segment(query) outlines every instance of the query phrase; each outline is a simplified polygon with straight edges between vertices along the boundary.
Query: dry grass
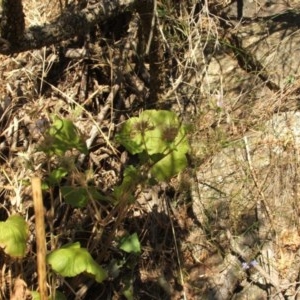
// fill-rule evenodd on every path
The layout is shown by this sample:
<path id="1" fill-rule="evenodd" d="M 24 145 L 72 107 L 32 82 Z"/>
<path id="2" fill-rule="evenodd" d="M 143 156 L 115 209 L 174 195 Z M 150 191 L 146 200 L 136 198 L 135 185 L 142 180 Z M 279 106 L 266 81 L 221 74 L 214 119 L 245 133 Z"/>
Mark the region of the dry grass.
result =
<path id="1" fill-rule="evenodd" d="M 100 293 L 109 299 L 110 294 L 121 295 L 127 278 L 137 278 L 134 285 L 138 298 L 149 299 L 176 298 L 197 299 L 209 291 L 207 287 L 214 287 L 213 278 L 217 280 L 229 252 L 239 251 L 233 245 L 235 240 L 248 260 L 264 258 L 265 250 L 270 250 L 275 257 L 261 266 L 275 268 L 281 284 L 286 276 L 292 286 L 296 279 L 293 264 L 298 265 L 297 254 L 299 249 L 298 156 L 298 144 L 293 140 L 291 130 L 280 134 L 265 122 L 277 111 L 289 106 L 290 96 L 298 87 L 298 83 L 279 92 L 270 91 L 256 74 L 250 74 L 240 68 L 234 57 L 226 56 L 224 65 L 222 50 L 224 37 L 220 18 L 214 13 L 228 4 L 224 1 L 205 1 L 201 10 L 194 2 L 175 4 L 167 0 L 158 2 L 159 29 L 158 38 L 167 54 L 163 63 L 165 67 L 163 93 L 159 95 L 158 107 L 167 107 L 180 113 L 183 119 L 191 124 L 192 166 L 182 177 L 175 178 L 168 187 L 153 187 L 148 194 L 138 188 L 134 205 L 117 207 L 93 201 L 86 209 L 72 209 L 66 206 L 55 189 L 45 192 L 48 251 L 68 242 L 78 240 L 105 266 L 121 255 L 116 248 L 115 237 L 127 232 L 138 232 L 144 251 L 133 269 L 126 267 L 104 287 L 95 285 L 81 277 L 73 279 L 50 279 L 51 287 L 65 291 L 69 300 L 81 296 L 86 299 L 97 299 Z M 141 66 L 135 56 L 139 35 L 132 36 L 124 30 L 122 22 L 128 24 L 127 15 L 114 29 L 119 39 L 113 39 L 108 28 L 111 24 L 101 27 L 101 35 L 95 30 L 89 59 L 71 59 L 61 60 L 57 46 L 20 54 L 13 57 L 0 57 L 1 66 L 0 145 L 1 176 L 0 180 L 1 220 L 14 213 L 21 213 L 32 226 L 34 217 L 29 181 L 33 174 L 45 178 L 51 168 L 60 165 L 68 166 L 69 176 L 64 180 L 75 186 L 94 185 L 107 194 L 120 180 L 126 153 L 115 144 L 113 138 L 117 127 L 129 116 L 137 114 L 144 106 L 144 98 L 148 91 L 147 75 L 139 73 Z M 90 156 L 77 158 L 77 153 L 70 153 L 63 160 L 49 158 L 36 147 L 44 142 L 41 121 L 45 127 L 53 115 L 66 117 L 74 121 L 90 145 Z M 1 280 L 2 297 L 8 296 L 7 281 L 11 288 L 20 274 L 30 290 L 36 290 L 34 231 L 30 235 L 28 257 L 22 262 L 3 262 Z M 65 4 L 54 0 L 47 2 L 24 0 L 27 26 L 46 23 L 56 18 Z M 64 42 L 62 47 L 75 46 L 82 47 L 80 41 Z M 120 71 L 124 71 L 121 86 L 118 81 Z M 122 46 L 130 44 L 130 50 L 125 53 Z M 147 72 L 148 62 L 145 56 L 146 63 L 142 66 Z"/>

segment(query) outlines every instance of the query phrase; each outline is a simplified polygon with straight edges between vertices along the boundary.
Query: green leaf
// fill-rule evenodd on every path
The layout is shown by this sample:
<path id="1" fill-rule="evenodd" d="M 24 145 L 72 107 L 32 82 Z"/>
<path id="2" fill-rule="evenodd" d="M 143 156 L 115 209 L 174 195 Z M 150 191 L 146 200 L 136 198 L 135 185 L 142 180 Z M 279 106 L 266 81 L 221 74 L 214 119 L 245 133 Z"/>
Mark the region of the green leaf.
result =
<path id="1" fill-rule="evenodd" d="M 125 260 L 117 260 L 113 258 L 109 261 L 108 270 L 108 272 L 111 278 L 115 279 L 116 278 L 120 275 L 121 270 L 123 267 L 125 263 Z"/>
<path id="2" fill-rule="evenodd" d="M 138 130 L 138 126 L 140 119 L 136 117 L 133 117 L 126 121 L 123 125 L 120 133 L 116 135 L 116 140 L 121 144 L 132 154 L 136 154 L 142 152 L 144 148 L 142 135 L 140 130 Z"/>
<path id="3" fill-rule="evenodd" d="M 54 185 L 59 184 L 63 177 L 64 178 L 68 173 L 68 172 L 65 168 L 61 167 L 59 167 L 51 172 L 48 178 L 48 180 L 49 184 L 53 186 Z"/>
<path id="4" fill-rule="evenodd" d="M 156 160 L 154 159 L 155 164 L 152 167 L 150 171 L 152 177 L 159 181 L 165 181 L 169 179 L 185 169 L 187 167 L 188 163 L 186 155 L 190 148 L 186 135 L 184 127 L 182 126 L 179 131 L 177 136 L 174 141 L 174 145 L 179 145 L 174 149 L 168 149 L 169 153 L 165 154 L 163 158 Z"/>
<path id="5" fill-rule="evenodd" d="M 62 195 L 65 200 L 66 203 L 71 205 L 72 207 L 76 207 L 81 208 L 86 207 L 87 204 L 89 199 L 88 195 L 85 189 L 86 188 L 79 187 L 67 186 L 63 186 L 62 188 L 61 186 L 61 191 Z"/>
<path id="6" fill-rule="evenodd" d="M 58 291 L 55 291 L 55 300 L 67 300 L 66 296 L 62 293 Z"/>
<path id="7" fill-rule="evenodd" d="M 26 241 L 28 237 L 28 226 L 26 222 L 23 217 L 17 215 L 13 215 L 8 218 L 5 222 L 0 222 L 0 247 L 3 248 L 5 253 L 12 257 L 24 257 L 26 250 Z"/>
<path id="8" fill-rule="evenodd" d="M 174 146 L 174 142 L 178 134 L 180 128 L 180 124 L 178 119 L 175 113 L 170 111 L 162 110 L 146 110 L 141 114 L 141 118 L 144 119 L 151 120 L 153 127 L 145 132 L 144 143 L 145 141 L 145 150 L 151 155 L 158 153 L 163 153 Z"/>
<path id="9" fill-rule="evenodd" d="M 165 157 L 154 164 L 150 171 L 152 177 L 159 181 L 164 181 L 168 180 L 173 176 L 174 176 L 180 172 L 185 169 L 188 163 L 185 153 L 181 153 L 179 150 L 173 152 L 166 156 Z"/>
<path id="10" fill-rule="evenodd" d="M 54 154 L 62 156 L 66 151 L 74 149 L 74 148 L 87 155 L 88 151 L 86 144 L 80 135 L 76 127 L 71 120 L 58 118 L 56 115 L 53 119 L 53 123 L 51 127 L 50 127 L 48 131 L 48 135 L 46 135 L 45 144 L 42 148 L 42 150 L 50 155 Z"/>
<path id="11" fill-rule="evenodd" d="M 54 300 L 67 300 L 66 296 L 62 293 L 58 291 L 55 291 L 55 298 Z M 35 291 L 31 291 L 32 300 L 39 300 L 41 299 L 40 294 L 39 292 Z M 53 300 L 53 296 L 52 298 L 51 296 L 47 298 L 50 300 Z"/>
<path id="12" fill-rule="evenodd" d="M 122 184 L 114 188 L 113 195 L 117 202 L 118 202 L 122 199 L 126 200 L 129 202 L 134 201 L 134 197 L 133 194 L 136 188 L 137 184 L 141 182 L 141 174 L 134 166 L 130 165 L 124 170 L 123 179 Z"/>
<path id="13" fill-rule="evenodd" d="M 39 292 L 35 291 L 31 291 L 32 300 L 40 300 L 41 299 L 40 294 Z"/>
<path id="14" fill-rule="evenodd" d="M 88 203 L 88 202 L 91 197 L 96 200 L 103 200 L 103 196 L 97 191 L 95 187 L 82 187 L 66 186 L 62 186 L 61 189 L 62 196 L 64 197 L 66 203 L 71 205 L 73 207 L 83 208 L 84 206 L 85 208 Z"/>
<path id="15" fill-rule="evenodd" d="M 132 279 L 125 279 L 124 282 L 125 285 L 123 289 L 122 288 L 122 293 L 127 300 L 134 300 L 134 291 Z"/>
<path id="16" fill-rule="evenodd" d="M 123 145 L 131 154 L 136 154 L 145 151 L 150 155 L 164 152 L 174 140 L 180 124 L 175 113 L 167 110 L 145 110 L 137 117 L 131 118 L 125 122 L 120 132 L 116 137 L 117 141 Z"/>
<path id="17" fill-rule="evenodd" d="M 137 254 L 141 253 L 141 246 L 136 232 L 134 234 L 123 237 L 120 242 L 119 247 L 122 250 L 128 253 L 133 253 Z"/>
<path id="18" fill-rule="evenodd" d="M 186 135 L 186 128 L 182 125 L 174 112 L 163 110 L 146 110 L 141 113 L 139 117 L 132 118 L 125 122 L 120 132 L 117 136 L 117 140 L 132 154 L 139 154 L 140 159 L 143 164 L 149 163 L 152 167 L 148 170 L 153 177 L 159 181 L 164 181 L 169 179 L 184 169 L 187 165 L 186 153 L 190 150 L 190 147 Z"/>
<path id="19" fill-rule="evenodd" d="M 51 267 L 54 271 L 62 276 L 69 277 L 73 277 L 78 275 L 82 273 L 86 273 L 94 277 L 96 281 L 100 283 L 107 278 L 107 272 L 99 265 L 95 262 L 89 252 L 85 248 L 81 248 L 80 244 L 81 243 L 77 242 L 72 244 L 68 244 L 57 250 L 55 250 L 48 255 L 47 256 L 47 262 Z"/>

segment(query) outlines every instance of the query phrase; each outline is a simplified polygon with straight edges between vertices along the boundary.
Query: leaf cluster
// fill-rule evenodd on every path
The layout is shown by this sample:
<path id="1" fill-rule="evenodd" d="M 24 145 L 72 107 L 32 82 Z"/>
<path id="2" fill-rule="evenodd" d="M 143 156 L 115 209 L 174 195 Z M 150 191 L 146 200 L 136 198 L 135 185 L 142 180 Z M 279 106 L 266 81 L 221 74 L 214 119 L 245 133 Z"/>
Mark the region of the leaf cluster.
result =
<path id="1" fill-rule="evenodd" d="M 147 110 L 142 112 L 139 116 L 131 118 L 125 122 L 116 138 L 118 142 L 122 144 L 131 154 L 138 154 L 141 162 L 148 165 L 146 176 L 159 181 L 164 181 L 169 179 L 184 169 L 187 165 L 187 161 L 186 154 L 190 149 L 186 134 L 186 130 L 185 126 L 181 124 L 175 113 L 167 110 Z"/>

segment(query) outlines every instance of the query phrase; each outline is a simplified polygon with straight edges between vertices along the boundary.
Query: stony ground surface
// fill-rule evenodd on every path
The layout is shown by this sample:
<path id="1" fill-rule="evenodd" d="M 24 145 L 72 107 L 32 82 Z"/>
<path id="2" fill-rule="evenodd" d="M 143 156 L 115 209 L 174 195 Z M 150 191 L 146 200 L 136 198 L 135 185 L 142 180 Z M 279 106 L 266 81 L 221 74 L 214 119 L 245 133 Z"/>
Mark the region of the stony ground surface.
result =
<path id="1" fill-rule="evenodd" d="M 234 57 L 221 51 L 209 63 L 206 79 L 210 84 L 208 94 L 213 95 L 210 99 L 215 105 L 220 107 L 219 111 L 205 116 L 214 126 L 214 132 L 208 138 L 222 140 L 222 149 L 213 156 L 207 157 L 196 170 L 192 187 L 193 211 L 198 222 L 190 233 L 194 241 L 194 254 L 198 261 L 198 272 L 194 271 L 195 286 L 202 287 L 197 294 L 198 299 L 296 299 L 299 295 L 298 285 L 299 277 L 299 213 L 298 176 L 299 136 L 298 89 L 299 67 L 297 58 L 299 42 L 298 26 L 285 1 L 268 4 L 263 1 L 244 3 L 244 22 L 236 23 L 236 30 L 245 51 L 251 54 L 255 61 L 260 63 L 265 67 L 256 72 L 260 68 L 249 70 Z M 202 156 L 207 146 L 207 140 L 199 133 L 193 141 L 196 154 Z M 235 5 L 225 8 L 228 14 L 232 13 L 232 21 L 236 15 Z M 285 26 L 279 21 L 284 19 L 294 26 Z M 232 133 L 237 138 L 228 139 L 228 132 Z M 289 5 L 297 10 L 297 2 Z M 198 123 L 201 129 L 202 118 Z M 269 86 L 268 80 L 275 84 Z"/>

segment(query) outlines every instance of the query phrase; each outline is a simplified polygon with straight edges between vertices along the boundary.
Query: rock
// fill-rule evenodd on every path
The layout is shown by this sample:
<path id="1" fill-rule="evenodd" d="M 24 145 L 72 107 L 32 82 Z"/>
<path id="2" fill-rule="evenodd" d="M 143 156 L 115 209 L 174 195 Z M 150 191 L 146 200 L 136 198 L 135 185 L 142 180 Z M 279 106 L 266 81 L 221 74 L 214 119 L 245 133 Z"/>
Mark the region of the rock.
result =
<path id="1" fill-rule="evenodd" d="M 198 195 L 193 198 L 193 212 L 198 221 L 214 241 L 224 249 L 228 249 L 228 245 L 233 239 L 236 246 L 230 248 L 235 253 L 228 264 L 228 255 L 226 255 L 223 264 L 226 276 L 221 272 L 217 272 L 209 279 L 210 283 L 214 282 L 214 291 L 218 296 L 214 299 L 227 299 L 232 290 L 229 290 L 229 286 L 235 286 L 241 282 L 240 278 L 236 272 L 241 269 L 241 257 L 246 262 L 260 258 L 259 263 L 263 271 L 256 283 L 274 286 L 271 293 L 276 293 L 284 286 L 292 285 L 297 279 L 300 262 L 294 259 L 299 251 L 300 245 L 299 233 L 293 229 L 299 218 L 299 195 L 298 187 L 300 136 L 300 112 L 288 112 L 273 115 L 257 132 L 247 132 L 245 136 L 229 145 L 213 156 L 207 164 L 201 165 L 197 173 Z M 237 299 L 264 299 L 265 290 L 249 286 L 240 292 Z M 290 261 L 294 261 L 294 265 L 289 265 L 289 277 L 284 271 L 282 264 L 287 248 Z M 226 239 L 220 237 L 222 232 L 226 233 L 228 229 L 233 237 Z M 289 228 L 293 234 L 286 233 L 282 235 L 283 228 Z M 280 293 L 277 299 L 283 299 Z M 281 235 L 283 240 L 278 240 Z M 276 284 L 277 292 L 274 288 Z M 223 293 L 226 297 L 222 298 Z"/>
<path id="2" fill-rule="evenodd" d="M 225 13 L 235 18 L 238 16 L 238 10 L 242 9 L 242 14 L 243 18 L 252 18 L 272 16 L 279 14 L 287 10 L 295 10 L 300 8 L 299 1 L 295 0 L 288 1 L 284 0 L 243 0 L 239 1 L 234 2 L 226 8 L 224 10 Z"/>

